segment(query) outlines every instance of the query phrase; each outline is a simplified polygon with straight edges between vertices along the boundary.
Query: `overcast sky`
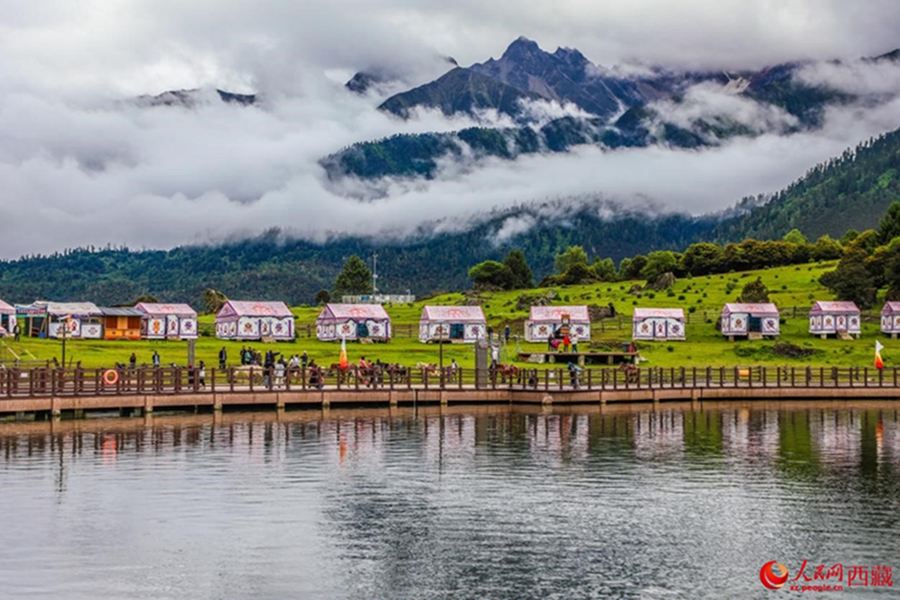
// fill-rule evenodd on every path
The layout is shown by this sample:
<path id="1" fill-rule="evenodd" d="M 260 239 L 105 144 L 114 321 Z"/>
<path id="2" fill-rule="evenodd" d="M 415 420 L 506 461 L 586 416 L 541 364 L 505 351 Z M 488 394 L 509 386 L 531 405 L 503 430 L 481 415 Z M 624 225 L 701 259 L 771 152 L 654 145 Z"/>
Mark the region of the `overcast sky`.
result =
<path id="1" fill-rule="evenodd" d="M 697 90 L 683 109 L 701 113 L 710 105 L 762 124 L 759 137 L 701 153 L 656 149 L 610 153 L 587 148 L 566 156 L 534 157 L 515 163 L 493 163 L 474 171 L 446 170 L 434 183 L 386 183 L 386 198 L 362 205 L 324 182 L 317 160 L 349 144 L 401 132 L 452 130 L 472 123 L 424 113 L 403 124 L 374 110 L 381 98 L 349 95 L 340 84 L 357 69 L 383 68 L 404 75 L 409 84 L 426 82 L 448 69 L 441 57 L 452 56 L 465 65 L 499 56 L 514 38 L 524 34 L 552 52 L 557 46 L 578 47 L 593 62 L 609 67 L 624 61 L 698 68 L 756 68 L 788 60 L 850 58 L 881 54 L 900 46 L 900 14 L 895 1 L 779 0 L 665 0 L 521 2 L 470 0 L 442 3 L 419 0 L 333 0 L 329 2 L 261 2 L 221 0 L 100 0 L 27 2 L 0 0 L 0 258 L 83 245 L 127 244 L 133 247 L 165 247 L 255 233 L 274 224 L 319 240 L 328 232 L 370 233 L 385 229 L 402 235 L 426 221 L 443 220 L 446 227 L 461 227 L 471 213 L 557 196 L 596 194 L 627 203 L 647 198 L 662 206 L 696 212 L 724 208 L 746 195 L 777 190 L 813 165 L 870 135 L 900 126 L 898 106 L 892 103 L 872 112 L 853 108 L 831 112 L 822 132 L 785 138 L 775 135 L 787 123 L 785 114 L 761 114 L 710 89 Z M 211 101 L 195 109 L 138 109 L 119 100 L 175 89 L 200 87 L 263 94 L 265 106 L 248 110 Z M 896 93 L 897 72 L 824 67 L 805 74 L 809 77 L 846 86 L 880 86 Z"/>

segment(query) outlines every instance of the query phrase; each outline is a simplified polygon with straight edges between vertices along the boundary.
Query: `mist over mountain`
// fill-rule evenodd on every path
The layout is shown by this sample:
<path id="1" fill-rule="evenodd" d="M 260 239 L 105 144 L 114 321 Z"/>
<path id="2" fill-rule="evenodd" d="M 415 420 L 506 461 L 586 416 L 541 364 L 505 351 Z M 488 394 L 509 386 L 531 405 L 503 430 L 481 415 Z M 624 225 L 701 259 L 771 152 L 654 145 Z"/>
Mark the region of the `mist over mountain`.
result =
<path id="1" fill-rule="evenodd" d="M 858 73 L 896 66 L 897 52 L 846 62 L 795 61 L 755 71 L 681 71 L 664 67 L 607 69 L 591 62 L 577 49 L 559 48 L 553 53 L 542 50 L 536 42 L 520 36 L 498 59 L 456 68 L 432 82 L 388 98 L 379 108 L 408 120 L 418 110 L 438 110 L 449 116 L 462 114 L 482 122 L 480 126 L 456 132 L 396 135 L 384 140 L 358 143 L 321 161 L 332 181 L 348 175 L 368 179 L 399 176 L 433 178 L 440 163 L 490 159 L 514 160 L 524 154 L 566 152 L 575 146 L 590 145 L 605 149 L 644 147 L 653 145 L 689 149 L 720 145 L 734 138 L 767 135 L 787 136 L 824 129 L 829 108 L 886 106 L 897 99 L 897 87 L 886 90 L 873 81 L 848 88 L 845 81 L 832 81 L 828 72 Z"/>
<path id="2" fill-rule="evenodd" d="M 602 198 L 610 213 L 699 216 L 724 210 L 747 196 L 770 198 L 810 168 L 869 138 L 900 127 L 899 79 L 895 53 L 900 20 L 894 5 L 878 0 L 860 5 L 805 0 L 778 6 L 724 0 L 714 5 L 558 3 L 436 5 L 424 2 L 290 3 L 267 9 L 237 0 L 220 0 L 215 6 L 151 4 L 121 6 L 113 20 L 101 0 L 85 0 L 78 11 L 56 0 L 47 5 L 12 4 L 0 16 L 0 47 L 0 183 L 4 190 L 4 214 L 0 222 L 0 257 L 50 255 L 64 248 L 114 245 L 156 250 L 235 243 L 278 227 L 283 237 L 321 246 L 339 239 L 359 239 L 376 246 L 417 244 L 430 235 L 461 235 L 510 210 L 561 201 L 572 215 L 582 210 L 578 198 Z M 504 232 L 538 226 L 541 219 L 521 218 Z M 610 230 L 611 244 L 626 231 Z"/>

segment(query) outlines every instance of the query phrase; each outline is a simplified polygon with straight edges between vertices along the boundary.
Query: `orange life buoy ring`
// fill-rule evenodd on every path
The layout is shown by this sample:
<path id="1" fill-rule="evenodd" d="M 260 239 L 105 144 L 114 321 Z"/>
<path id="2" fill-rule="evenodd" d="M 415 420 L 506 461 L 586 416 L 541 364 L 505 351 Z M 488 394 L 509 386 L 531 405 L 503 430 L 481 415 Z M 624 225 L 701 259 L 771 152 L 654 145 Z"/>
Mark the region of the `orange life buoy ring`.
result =
<path id="1" fill-rule="evenodd" d="M 111 369 L 104 372 L 103 376 L 103 380 L 106 385 L 112 386 L 116 384 L 119 379 L 119 375 L 117 371 Z"/>

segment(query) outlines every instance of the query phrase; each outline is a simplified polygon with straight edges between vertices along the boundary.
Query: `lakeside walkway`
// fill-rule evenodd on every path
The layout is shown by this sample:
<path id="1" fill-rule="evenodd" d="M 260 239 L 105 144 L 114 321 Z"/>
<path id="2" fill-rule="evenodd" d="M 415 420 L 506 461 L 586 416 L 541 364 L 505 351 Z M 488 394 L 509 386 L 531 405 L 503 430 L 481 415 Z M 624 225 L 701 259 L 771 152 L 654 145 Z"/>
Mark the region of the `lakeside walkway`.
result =
<path id="1" fill-rule="evenodd" d="M 514 369 L 501 371 L 463 369 L 440 372 L 406 369 L 401 373 L 324 370 L 318 378 L 301 369 L 281 377 L 258 368 L 208 369 L 202 383 L 198 371 L 175 367 L 102 370 L 66 369 L 0 370 L 0 415 L 56 417 L 66 414 L 81 416 L 90 411 L 119 411 L 124 414 L 148 414 L 158 410 L 224 410 L 230 408 L 329 408 L 333 406 L 381 406 L 472 403 L 487 404 L 562 405 L 683 401 L 826 399 L 900 399 L 900 370 L 838 367 L 653 368 L 557 370 Z"/>

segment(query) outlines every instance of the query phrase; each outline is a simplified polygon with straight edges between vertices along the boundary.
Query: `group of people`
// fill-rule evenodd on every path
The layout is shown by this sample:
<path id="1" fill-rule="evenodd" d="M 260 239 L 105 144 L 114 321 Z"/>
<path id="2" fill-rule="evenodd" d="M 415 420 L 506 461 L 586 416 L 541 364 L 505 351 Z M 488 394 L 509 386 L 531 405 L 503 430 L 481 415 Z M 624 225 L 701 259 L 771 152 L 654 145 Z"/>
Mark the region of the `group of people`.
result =
<path id="1" fill-rule="evenodd" d="M 578 340 L 574 332 L 564 333 L 558 328 L 554 331 L 553 335 L 548 338 L 548 351 L 553 351 L 569 353 L 571 347 L 571 352 L 578 353 Z"/>

